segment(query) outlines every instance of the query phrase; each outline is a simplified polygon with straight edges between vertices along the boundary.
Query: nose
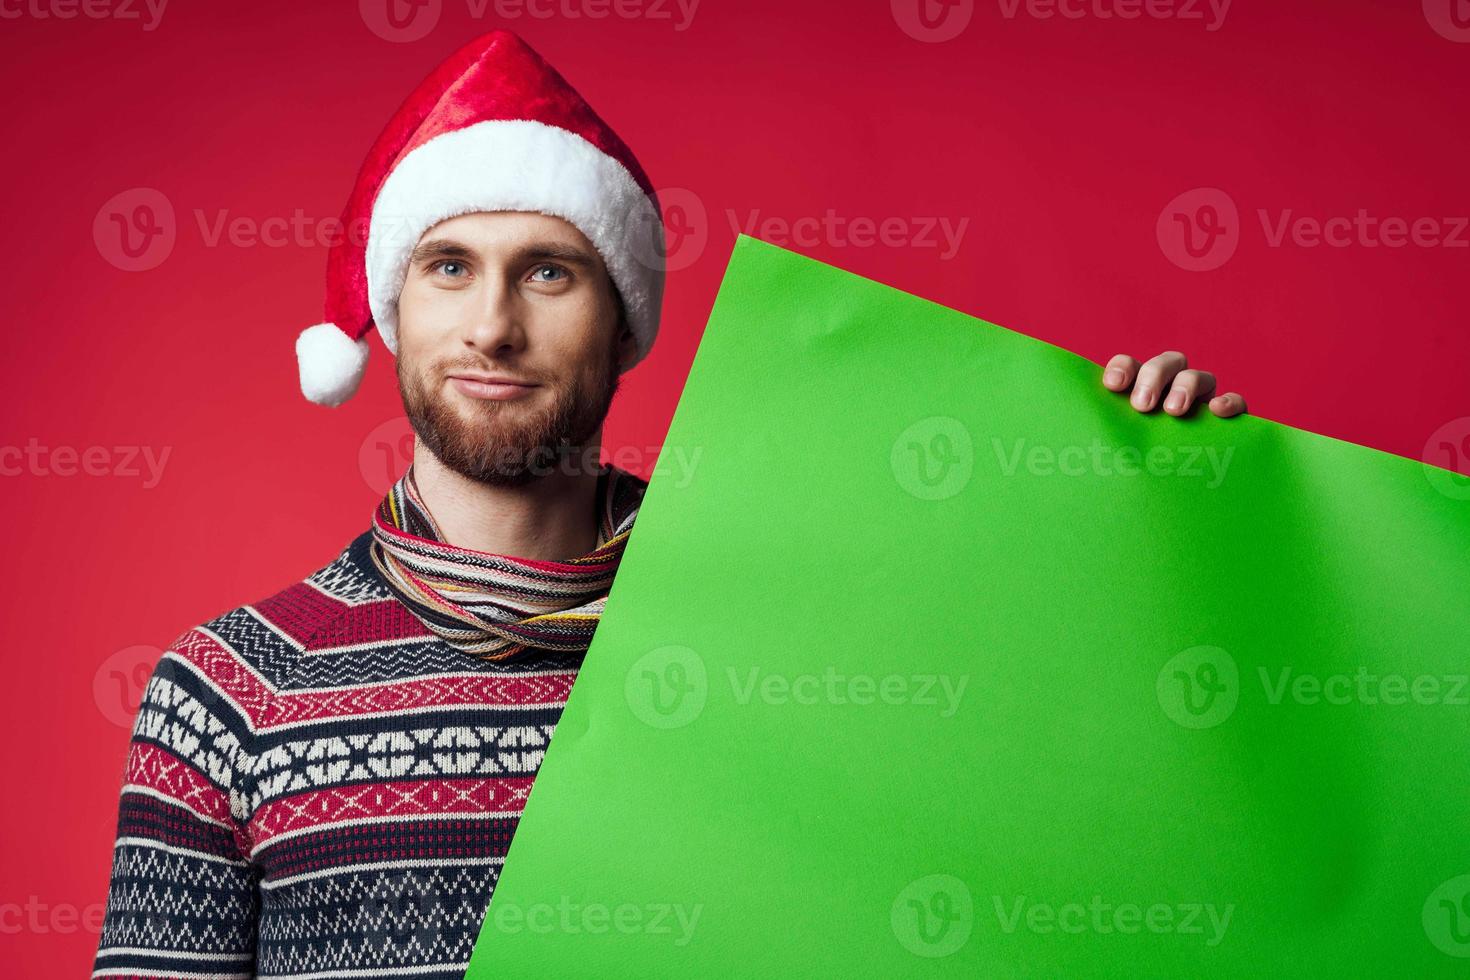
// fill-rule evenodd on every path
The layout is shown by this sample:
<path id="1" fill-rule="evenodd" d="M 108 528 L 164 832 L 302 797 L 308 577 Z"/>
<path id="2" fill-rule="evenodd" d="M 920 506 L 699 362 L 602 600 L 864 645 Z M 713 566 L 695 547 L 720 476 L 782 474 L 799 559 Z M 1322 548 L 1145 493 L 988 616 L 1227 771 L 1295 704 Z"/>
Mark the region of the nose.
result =
<path id="1" fill-rule="evenodd" d="M 520 300 L 513 288 L 501 281 L 485 291 L 483 305 L 467 322 L 463 337 L 466 345 L 493 359 L 520 352 L 525 346 L 526 337 Z"/>

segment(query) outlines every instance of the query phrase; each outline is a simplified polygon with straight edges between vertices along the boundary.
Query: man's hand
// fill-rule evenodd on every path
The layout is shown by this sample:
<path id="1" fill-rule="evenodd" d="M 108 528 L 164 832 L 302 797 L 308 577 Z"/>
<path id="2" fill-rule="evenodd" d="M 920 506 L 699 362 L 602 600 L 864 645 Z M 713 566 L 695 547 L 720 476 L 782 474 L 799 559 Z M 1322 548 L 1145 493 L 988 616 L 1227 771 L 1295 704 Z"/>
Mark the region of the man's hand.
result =
<path id="1" fill-rule="evenodd" d="M 1174 416 L 1186 415 L 1197 402 L 1207 400 L 1210 411 L 1223 419 L 1246 412 L 1246 403 L 1241 395 L 1231 392 L 1216 396 L 1216 379 L 1212 373 L 1188 369 L 1185 355 L 1176 351 L 1167 351 L 1143 363 L 1126 354 L 1118 354 L 1109 360 L 1104 371 L 1103 384 L 1112 391 L 1122 393 L 1132 389 L 1130 403 L 1138 411 L 1148 413 L 1161 403 L 1165 412 Z"/>

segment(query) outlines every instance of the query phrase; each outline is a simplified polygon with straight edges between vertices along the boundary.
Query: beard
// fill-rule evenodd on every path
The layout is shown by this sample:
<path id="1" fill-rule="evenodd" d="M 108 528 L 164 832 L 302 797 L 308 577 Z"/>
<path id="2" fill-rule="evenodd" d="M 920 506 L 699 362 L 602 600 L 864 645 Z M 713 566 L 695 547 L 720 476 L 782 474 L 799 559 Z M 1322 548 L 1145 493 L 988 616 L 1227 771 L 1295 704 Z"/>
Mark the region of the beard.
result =
<path id="1" fill-rule="evenodd" d="M 562 468 L 573 474 L 579 464 L 594 468 L 599 461 L 584 462 L 577 459 L 603 422 L 621 380 L 615 348 L 600 355 L 598 362 L 564 383 L 552 378 L 529 378 L 552 392 L 552 404 L 531 410 L 518 401 L 465 400 L 468 404 L 461 408 L 446 389 L 445 379 L 456 370 L 486 370 L 485 366 L 471 358 L 414 373 L 401 357 L 396 362 L 396 371 L 407 416 L 418 439 L 448 468 L 479 483 L 508 487 L 522 486 Z"/>

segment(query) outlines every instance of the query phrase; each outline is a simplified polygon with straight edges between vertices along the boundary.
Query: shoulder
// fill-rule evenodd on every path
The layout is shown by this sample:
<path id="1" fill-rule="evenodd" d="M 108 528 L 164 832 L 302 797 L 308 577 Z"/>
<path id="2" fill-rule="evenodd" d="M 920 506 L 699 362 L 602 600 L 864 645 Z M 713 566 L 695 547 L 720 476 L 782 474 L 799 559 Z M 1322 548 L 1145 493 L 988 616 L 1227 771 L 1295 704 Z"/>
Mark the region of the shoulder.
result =
<path id="1" fill-rule="evenodd" d="M 395 621 L 383 612 L 390 606 L 403 609 L 377 574 L 368 551 L 369 531 L 350 542 L 335 558 L 306 577 L 259 600 L 236 607 L 184 631 L 169 644 L 145 686 L 133 726 L 129 781 L 147 783 L 149 769 L 161 750 L 184 762 L 219 788 L 229 789 L 259 748 L 260 735 L 289 720 L 295 699 L 288 696 L 304 677 L 310 685 L 321 666 L 340 658 L 312 656 L 325 645 L 333 654 L 341 636 L 372 636 L 381 628 L 364 628 L 359 624 Z M 351 660 L 360 655 L 357 649 L 343 652 Z"/>
<path id="2" fill-rule="evenodd" d="M 365 615 L 371 622 L 377 609 L 398 603 L 370 560 L 370 531 L 363 531 L 331 560 L 300 580 L 259 599 L 228 610 L 183 632 L 169 646 L 155 672 L 171 676 L 192 675 L 189 686 L 233 705 L 253 723 L 265 713 L 272 694 L 290 686 L 300 658 L 354 628 Z"/>

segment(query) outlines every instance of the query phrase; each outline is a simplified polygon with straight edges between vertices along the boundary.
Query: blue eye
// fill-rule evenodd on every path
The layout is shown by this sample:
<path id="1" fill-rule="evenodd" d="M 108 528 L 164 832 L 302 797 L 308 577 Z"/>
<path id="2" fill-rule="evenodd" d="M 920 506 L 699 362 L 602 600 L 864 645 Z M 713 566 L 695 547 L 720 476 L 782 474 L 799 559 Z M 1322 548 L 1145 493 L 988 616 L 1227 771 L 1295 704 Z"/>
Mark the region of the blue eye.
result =
<path id="1" fill-rule="evenodd" d="M 462 269 L 464 268 L 462 264 L 452 260 L 444 260 L 436 265 L 437 271 L 444 272 L 452 268 Z"/>
<path id="2" fill-rule="evenodd" d="M 537 277 L 542 272 L 550 271 L 564 276 L 567 274 L 565 269 L 555 265 L 547 264 L 537 267 L 533 273 L 533 277 Z M 556 282 L 561 280 L 554 278 L 535 278 L 539 282 Z"/>

